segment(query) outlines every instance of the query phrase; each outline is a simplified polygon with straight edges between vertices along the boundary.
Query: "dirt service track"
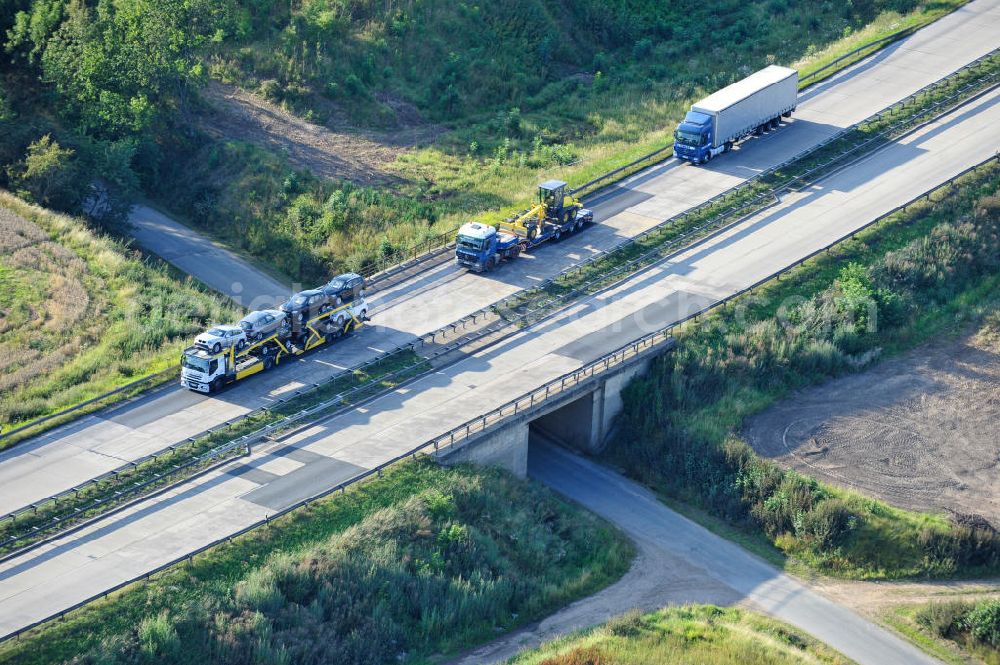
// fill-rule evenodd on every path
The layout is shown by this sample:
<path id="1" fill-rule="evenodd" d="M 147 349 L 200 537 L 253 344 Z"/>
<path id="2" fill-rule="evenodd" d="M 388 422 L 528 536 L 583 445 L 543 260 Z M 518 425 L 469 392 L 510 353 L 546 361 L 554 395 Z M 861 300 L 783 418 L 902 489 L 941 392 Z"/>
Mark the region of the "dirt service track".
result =
<path id="1" fill-rule="evenodd" d="M 995 331 L 929 344 L 861 373 L 838 379 L 793 395 L 748 421 L 743 435 L 759 454 L 819 479 L 875 496 L 902 508 L 983 516 L 995 527 L 1000 527 L 1000 352 L 1000 336 Z"/>

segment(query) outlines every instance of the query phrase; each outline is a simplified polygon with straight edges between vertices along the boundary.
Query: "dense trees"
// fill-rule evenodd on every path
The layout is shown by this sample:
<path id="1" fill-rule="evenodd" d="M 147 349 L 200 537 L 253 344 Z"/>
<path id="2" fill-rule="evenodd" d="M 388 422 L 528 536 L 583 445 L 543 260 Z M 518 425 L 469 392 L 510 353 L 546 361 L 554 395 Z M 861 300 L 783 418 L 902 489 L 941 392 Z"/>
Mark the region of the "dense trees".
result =
<path id="1" fill-rule="evenodd" d="M 6 133 L 2 154 L 18 153 L 21 158 L 6 169 L 8 183 L 43 204 L 75 212 L 87 195 L 91 182 L 101 178 L 116 194 L 127 195 L 143 175 L 148 181 L 156 172 L 163 145 L 184 132 L 184 118 L 192 103 L 192 90 L 206 78 L 199 56 L 206 44 L 221 42 L 234 14 L 233 2 L 210 0 L 100 0 L 94 3 L 77 0 L 35 0 L 17 3 L 0 14 L 7 58 L 3 68 L 8 84 L 5 89 L 19 94 L 4 95 L 0 123 L 15 123 L 9 104 L 29 110 L 19 115 L 17 131 Z"/>
<path id="2" fill-rule="evenodd" d="M 74 150 L 60 147 L 58 142 L 53 141 L 50 135 L 46 135 L 29 145 L 25 159 L 11 166 L 8 172 L 16 191 L 28 198 L 44 206 L 66 209 L 72 207 L 79 202 L 79 172 L 73 160 Z"/>
<path id="3" fill-rule="evenodd" d="M 28 9 L 17 12 L 7 32 L 6 50 L 14 64 L 25 66 L 55 91 L 59 111 L 86 135 L 117 139 L 146 131 L 187 102 L 191 85 L 204 79 L 204 69 L 195 56 L 206 43 L 223 40 L 233 9 L 232 3 L 213 0 L 100 0 L 92 6 L 82 0 L 34 0 Z"/>

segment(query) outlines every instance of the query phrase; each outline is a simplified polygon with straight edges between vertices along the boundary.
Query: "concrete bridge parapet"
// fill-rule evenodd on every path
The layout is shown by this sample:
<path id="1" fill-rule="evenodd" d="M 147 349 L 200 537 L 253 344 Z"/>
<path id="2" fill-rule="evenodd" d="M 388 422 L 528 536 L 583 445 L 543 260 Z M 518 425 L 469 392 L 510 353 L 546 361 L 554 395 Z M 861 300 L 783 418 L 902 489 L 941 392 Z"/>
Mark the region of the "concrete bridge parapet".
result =
<path id="1" fill-rule="evenodd" d="M 532 428 L 536 428 L 553 438 L 586 453 L 593 454 L 603 450 L 613 429 L 615 420 L 623 408 L 622 391 L 632 379 L 646 372 L 654 357 L 673 348 L 673 342 L 669 342 L 638 355 L 612 369 L 593 376 L 568 390 L 520 411 L 471 436 L 458 445 L 442 449 L 436 455 L 443 464 L 469 463 L 500 466 L 520 477 L 526 477 L 529 440 Z"/>

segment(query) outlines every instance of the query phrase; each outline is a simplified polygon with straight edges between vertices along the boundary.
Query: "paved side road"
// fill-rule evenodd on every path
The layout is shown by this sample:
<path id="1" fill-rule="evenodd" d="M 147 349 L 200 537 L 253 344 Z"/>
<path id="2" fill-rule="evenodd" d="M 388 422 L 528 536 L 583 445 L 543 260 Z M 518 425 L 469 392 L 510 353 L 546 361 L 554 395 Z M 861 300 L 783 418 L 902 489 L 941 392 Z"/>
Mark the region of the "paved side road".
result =
<path id="1" fill-rule="evenodd" d="M 635 607 L 647 612 L 671 604 L 702 602 L 717 604 L 742 604 L 796 626 L 863 665 L 928 665 L 938 662 L 906 642 L 847 609 L 814 592 L 757 557 L 667 508 L 648 490 L 609 469 L 533 436 L 529 456 L 529 475 L 620 527 L 637 544 L 638 556 L 631 570 L 617 583 L 595 595 L 575 603 L 540 622 L 454 660 L 448 665 L 471 665 L 500 662 L 516 654 L 567 633 L 594 625 Z"/>
<path id="2" fill-rule="evenodd" d="M 233 300 L 237 304 L 252 310 L 269 308 L 279 305 L 287 299 L 292 290 L 290 286 L 281 283 L 227 249 L 217 244 L 194 230 L 147 206 L 137 205 L 131 209 L 128 222 L 133 226 L 132 235 L 143 248 L 161 257 L 186 273 Z"/>

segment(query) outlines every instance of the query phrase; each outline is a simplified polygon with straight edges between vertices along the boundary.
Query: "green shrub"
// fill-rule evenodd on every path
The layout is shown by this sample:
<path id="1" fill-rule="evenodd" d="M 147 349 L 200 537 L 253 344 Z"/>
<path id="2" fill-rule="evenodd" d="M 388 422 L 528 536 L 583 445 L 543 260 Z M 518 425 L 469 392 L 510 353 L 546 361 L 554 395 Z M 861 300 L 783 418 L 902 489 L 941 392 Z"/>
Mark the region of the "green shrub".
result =
<path id="1" fill-rule="evenodd" d="M 961 601 L 931 603 L 920 609 L 915 616 L 917 623 L 938 636 L 951 639 L 956 637 L 961 628 L 963 619 L 968 611 L 968 604 Z"/>
<path id="2" fill-rule="evenodd" d="M 1000 646 L 1000 600 L 993 598 L 970 603 L 963 601 L 933 602 L 918 608 L 914 616 L 916 623 L 933 635 L 954 641 L 971 649 L 974 654 L 984 656 L 987 662 L 995 662 Z"/>
<path id="3" fill-rule="evenodd" d="M 852 524 L 857 522 L 859 518 L 841 499 L 827 499 L 817 504 L 814 509 L 805 513 L 802 520 L 801 532 L 797 534 L 808 542 L 816 549 L 820 551 L 830 551 L 841 545 L 850 531 Z"/>
<path id="4" fill-rule="evenodd" d="M 173 657 L 177 655 L 180 649 L 180 640 L 176 629 L 169 620 L 168 613 L 164 611 L 153 617 L 147 617 L 139 625 L 137 630 L 141 651 L 148 658 L 152 659 Z"/>
<path id="5" fill-rule="evenodd" d="M 974 640 L 982 644 L 995 648 L 1000 648 L 1000 600 L 993 599 L 977 603 L 975 607 L 965 615 L 960 624 L 963 629 L 968 631 Z"/>

